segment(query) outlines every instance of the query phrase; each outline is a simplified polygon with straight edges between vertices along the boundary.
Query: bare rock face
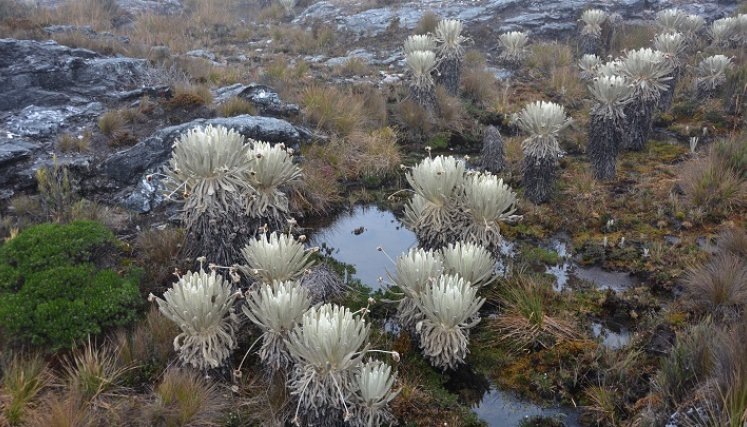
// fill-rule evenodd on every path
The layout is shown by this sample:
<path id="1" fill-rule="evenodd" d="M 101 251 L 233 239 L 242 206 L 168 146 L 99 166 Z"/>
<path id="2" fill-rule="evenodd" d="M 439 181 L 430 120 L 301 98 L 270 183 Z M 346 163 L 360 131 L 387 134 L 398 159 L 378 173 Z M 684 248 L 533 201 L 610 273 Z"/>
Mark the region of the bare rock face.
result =
<path id="1" fill-rule="evenodd" d="M 249 101 L 257 108 L 260 114 L 277 117 L 288 117 L 298 115 L 300 111 L 299 106 L 295 104 L 285 103 L 273 89 L 264 85 L 253 83 L 246 85 L 238 83 L 213 90 L 214 102 L 219 105 L 231 98 L 236 97 Z"/>
<path id="2" fill-rule="evenodd" d="M 312 4 L 296 18 L 295 23 L 308 23 L 319 21 L 336 25 L 340 31 L 347 31 L 359 37 L 371 37 L 379 35 L 392 28 L 412 30 L 426 11 L 432 11 L 443 18 L 458 19 L 470 24 L 489 24 L 495 33 L 517 30 L 529 31 L 533 34 L 548 37 L 568 36 L 576 30 L 576 22 L 582 10 L 593 7 L 619 13 L 627 20 L 651 19 L 656 11 L 674 6 L 692 13 L 696 13 L 710 20 L 730 14 L 736 9 L 734 2 L 728 5 L 716 0 L 695 0 L 683 1 L 661 0 L 571 0 L 549 1 L 515 0 L 478 0 L 474 1 L 460 0 L 419 0 L 385 7 L 357 10 L 352 5 L 340 6 L 340 2 L 322 1 Z"/>
<path id="3" fill-rule="evenodd" d="M 163 14 L 175 14 L 184 10 L 181 0 L 117 0 L 117 4 L 120 9 L 130 14 L 135 15 L 144 13 Z M 67 0 L 36 0 L 36 4 L 44 7 L 53 8 L 62 4 Z"/>
<path id="4" fill-rule="evenodd" d="M 105 57 L 89 50 L 69 48 L 52 41 L 42 42 L 28 40 L 0 39 L 0 112 L 21 109 L 31 105 L 39 107 L 66 106 L 78 106 L 88 104 L 94 100 L 101 101 L 113 97 L 116 92 L 132 86 L 143 80 L 147 72 L 147 61 L 138 59 L 111 57 Z"/>

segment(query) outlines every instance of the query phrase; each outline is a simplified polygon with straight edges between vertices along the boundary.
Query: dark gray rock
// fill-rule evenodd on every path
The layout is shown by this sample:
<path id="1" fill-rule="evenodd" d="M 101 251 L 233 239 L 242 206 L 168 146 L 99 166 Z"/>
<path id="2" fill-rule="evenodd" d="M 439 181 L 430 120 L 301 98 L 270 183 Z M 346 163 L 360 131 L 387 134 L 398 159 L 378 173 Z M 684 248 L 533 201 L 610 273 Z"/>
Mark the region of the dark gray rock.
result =
<path id="1" fill-rule="evenodd" d="M 330 1 L 321 1 L 310 6 L 295 19 L 296 23 L 309 24 L 318 21 L 336 25 L 339 30 L 347 31 L 359 37 L 373 37 L 383 33 L 394 26 L 408 30 L 414 29 L 424 12 L 430 10 L 444 18 L 459 19 L 469 23 L 492 23 L 495 33 L 519 29 L 531 31 L 533 35 L 551 37 L 572 35 L 576 28 L 575 23 L 584 9 L 595 7 L 619 13 L 628 21 L 653 18 L 655 11 L 674 6 L 702 16 L 709 21 L 735 12 L 735 3 L 721 4 L 716 0 L 691 0 L 687 1 L 661 0 L 564 0 L 556 1 L 514 0 L 488 0 L 466 1 L 420 0 L 356 12 Z"/>
<path id="2" fill-rule="evenodd" d="M 145 13 L 149 13 L 167 15 L 179 13 L 183 11 L 183 6 L 180 0 L 118 0 L 117 3 L 120 9 L 132 15 L 137 15 Z M 56 7 L 69 0 L 35 0 L 36 5 L 46 7 Z"/>
<path id="3" fill-rule="evenodd" d="M 20 161 L 30 158 L 31 154 L 37 149 L 36 145 L 24 140 L 16 138 L 4 138 L 0 137 L 0 165 L 3 171 L 7 170 L 9 166 Z M 4 182 L 3 181 L 2 175 L 0 173 L 0 183 Z"/>
<path id="4" fill-rule="evenodd" d="M 150 179 L 144 178 L 140 180 L 135 188 L 131 193 L 127 194 L 123 197 L 122 204 L 125 208 L 132 210 L 139 213 L 147 213 L 159 206 L 165 201 L 164 193 L 165 189 L 156 176 Z"/>
<path id="5" fill-rule="evenodd" d="M 0 111 L 19 110 L 31 105 L 40 106 L 78 106 L 87 104 L 93 101 L 104 101 L 112 97 L 118 91 L 131 89 L 144 79 L 148 66 L 147 61 L 138 59 L 104 57 L 94 52 L 84 49 L 75 49 L 63 46 L 51 41 L 43 42 L 28 40 L 0 39 Z"/>
<path id="6" fill-rule="evenodd" d="M 110 32 L 96 32 L 91 26 L 59 25 L 52 25 L 50 26 L 44 27 L 44 31 L 48 34 L 73 33 L 78 33 L 83 35 L 90 39 L 108 40 L 124 44 L 129 44 L 129 37 L 125 36 L 115 35 Z"/>
<path id="7" fill-rule="evenodd" d="M 16 114 L 12 114 L 6 121 L 5 127 L 10 131 L 21 136 L 38 138 L 41 137 L 48 137 L 56 135 L 61 128 L 65 128 L 76 122 L 90 121 L 94 119 L 104 112 L 105 108 L 100 102 L 92 102 L 81 106 L 76 106 L 72 105 L 55 107 L 41 107 L 34 105 L 28 106 Z"/>
<path id="8" fill-rule="evenodd" d="M 238 84 L 231 85 L 213 90 L 214 102 L 219 105 L 231 98 L 236 97 L 249 101 L 257 107 L 260 114 L 264 115 L 286 117 L 297 115 L 300 110 L 299 105 L 284 102 L 276 92 L 271 88 L 267 86 L 253 83 L 248 85 Z"/>
<path id="9" fill-rule="evenodd" d="M 181 135 L 192 128 L 210 125 L 227 127 L 236 130 L 245 137 L 272 143 L 284 143 L 290 147 L 296 147 L 311 136 L 309 132 L 301 128 L 297 128 L 286 121 L 275 118 L 244 115 L 227 118 L 199 119 L 183 124 L 162 129 L 150 137 L 127 149 L 114 154 L 103 162 L 99 168 L 101 172 L 120 185 L 133 184 L 142 178 L 143 173 L 157 170 L 166 162 L 171 152 L 173 142 Z"/>

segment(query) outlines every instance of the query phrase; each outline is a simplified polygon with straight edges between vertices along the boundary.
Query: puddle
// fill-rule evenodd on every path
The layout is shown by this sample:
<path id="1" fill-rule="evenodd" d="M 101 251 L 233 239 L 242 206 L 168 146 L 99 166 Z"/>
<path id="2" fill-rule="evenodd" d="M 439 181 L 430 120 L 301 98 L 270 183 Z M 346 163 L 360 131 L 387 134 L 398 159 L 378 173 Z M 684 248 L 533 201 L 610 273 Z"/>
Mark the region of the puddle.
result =
<path id="1" fill-rule="evenodd" d="M 553 289 L 558 292 L 562 291 L 567 285 L 571 275 L 572 264 L 565 262 L 555 266 L 547 266 L 545 273 L 554 276 L 555 280 L 553 285 Z"/>
<path id="2" fill-rule="evenodd" d="M 592 322 L 592 333 L 594 337 L 601 338 L 602 345 L 610 349 L 616 350 L 625 346 L 630 342 L 632 335 L 631 331 L 627 328 L 621 325 L 613 324 L 603 324 L 605 323 L 594 321 L 596 322 Z"/>
<path id="3" fill-rule="evenodd" d="M 458 395 L 458 399 L 462 404 L 469 405 L 475 414 L 489 426 L 502 427 L 512 427 L 517 426 L 524 420 L 538 416 L 561 419 L 567 427 L 580 427 L 578 411 L 569 407 L 543 407 L 522 399 L 510 392 L 499 390 L 482 374 L 474 371 L 468 366 L 462 366 L 457 371 L 450 374 L 449 379 L 444 385 L 447 390 Z"/>
<path id="4" fill-rule="evenodd" d="M 598 266 L 586 267 L 576 266 L 573 271 L 573 275 L 578 278 L 595 284 L 597 288 L 603 290 L 610 289 L 616 292 L 621 292 L 631 287 L 637 283 L 637 280 L 627 272 L 621 272 L 607 271 Z"/>
<path id="5" fill-rule="evenodd" d="M 306 225 L 316 231 L 310 232 L 310 245 L 332 249 L 331 256 L 341 262 L 354 266 L 356 270 L 354 277 L 360 279 L 363 284 L 374 290 L 380 289 L 379 277 L 387 279 L 386 270 L 392 270 L 393 265 L 386 255 L 376 249 L 382 246 L 393 259 L 417 244 L 416 235 L 404 227 L 392 212 L 380 209 L 375 206 L 356 206 L 351 211 L 332 218 L 331 222 L 323 224 Z"/>
<path id="6" fill-rule="evenodd" d="M 480 402 L 473 409 L 474 413 L 490 427 L 515 427 L 528 418 L 539 416 L 561 419 L 567 427 L 580 427 L 579 414 L 575 409 L 563 407 L 543 407 L 520 399 L 511 393 L 492 388 L 482 397 Z"/>
<path id="7" fill-rule="evenodd" d="M 637 283 L 636 279 L 627 272 L 623 272 L 607 271 L 597 266 L 587 267 L 583 267 L 571 262 L 566 261 L 555 266 L 547 266 L 545 273 L 554 276 L 555 280 L 553 286 L 554 290 L 559 292 L 566 288 L 570 282 L 571 278 L 575 278 L 590 282 L 595 285 L 597 289 L 604 290 L 610 289 L 616 292 L 621 292 L 631 287 Z"/>

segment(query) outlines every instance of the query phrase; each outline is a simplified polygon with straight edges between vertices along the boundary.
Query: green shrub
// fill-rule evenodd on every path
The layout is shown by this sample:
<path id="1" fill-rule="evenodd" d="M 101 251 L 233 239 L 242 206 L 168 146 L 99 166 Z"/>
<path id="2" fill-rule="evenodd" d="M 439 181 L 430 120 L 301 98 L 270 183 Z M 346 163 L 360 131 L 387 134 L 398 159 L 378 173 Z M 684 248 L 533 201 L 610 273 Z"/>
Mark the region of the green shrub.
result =
<path id="1" fill-rule="evenodd" d="M 43 224 L 27 229 L 0 248 L 0 330 L 13 340 L 53 350 L 67 347 L 91 334 L 98 334 L 111 327 L 125 325 L 133 321 L 141 301 L 138 285 L 140 272 L 133 269 L 124 278 L 112 269 L 102 267 L 116 255 L 116 241 L 112 233 L 102 225 L 94 222 L 81 221 L 68 224 Z"/>

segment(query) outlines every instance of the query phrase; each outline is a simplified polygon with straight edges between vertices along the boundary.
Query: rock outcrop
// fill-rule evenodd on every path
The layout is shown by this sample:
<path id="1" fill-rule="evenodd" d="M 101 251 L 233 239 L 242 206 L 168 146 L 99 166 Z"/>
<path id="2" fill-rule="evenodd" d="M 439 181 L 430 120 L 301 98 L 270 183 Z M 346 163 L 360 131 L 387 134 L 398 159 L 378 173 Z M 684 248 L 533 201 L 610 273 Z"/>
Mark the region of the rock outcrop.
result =
<path id="1" fill-rule="evenodd" d="M 709 20 L 721 17 L 735 11 L 734 1 L 727 4 L 714 0 L 692 0 L 686 1 L 664 0 L 571 0 L 549 1 L 515 0 L 487 0 L 465 1 L 421 0 L 401 3 L 396 5 L 356 11 L 354 7 L 331 1 L 322 1 L 312 4 L 295 19 L 295 23 L 310 23 L 318 21 L 336 25 L 339 31 L 347 31 L 359 37 L 374 37 L 394 28 L 412 30 L 426 11 L 432 11 L 443 18 L 459 19 L 471 24 L 487 24 L 496 33 L 517 30 L 530 31 L 533 35 L 559 37 L 570 35 L 577 28 L 576 21 L 584 9 L 595 7 L 619 13 L 627 20 L 651 19 L 655 11 L 670 7 L 676 7 L 700 15 Z"/>

